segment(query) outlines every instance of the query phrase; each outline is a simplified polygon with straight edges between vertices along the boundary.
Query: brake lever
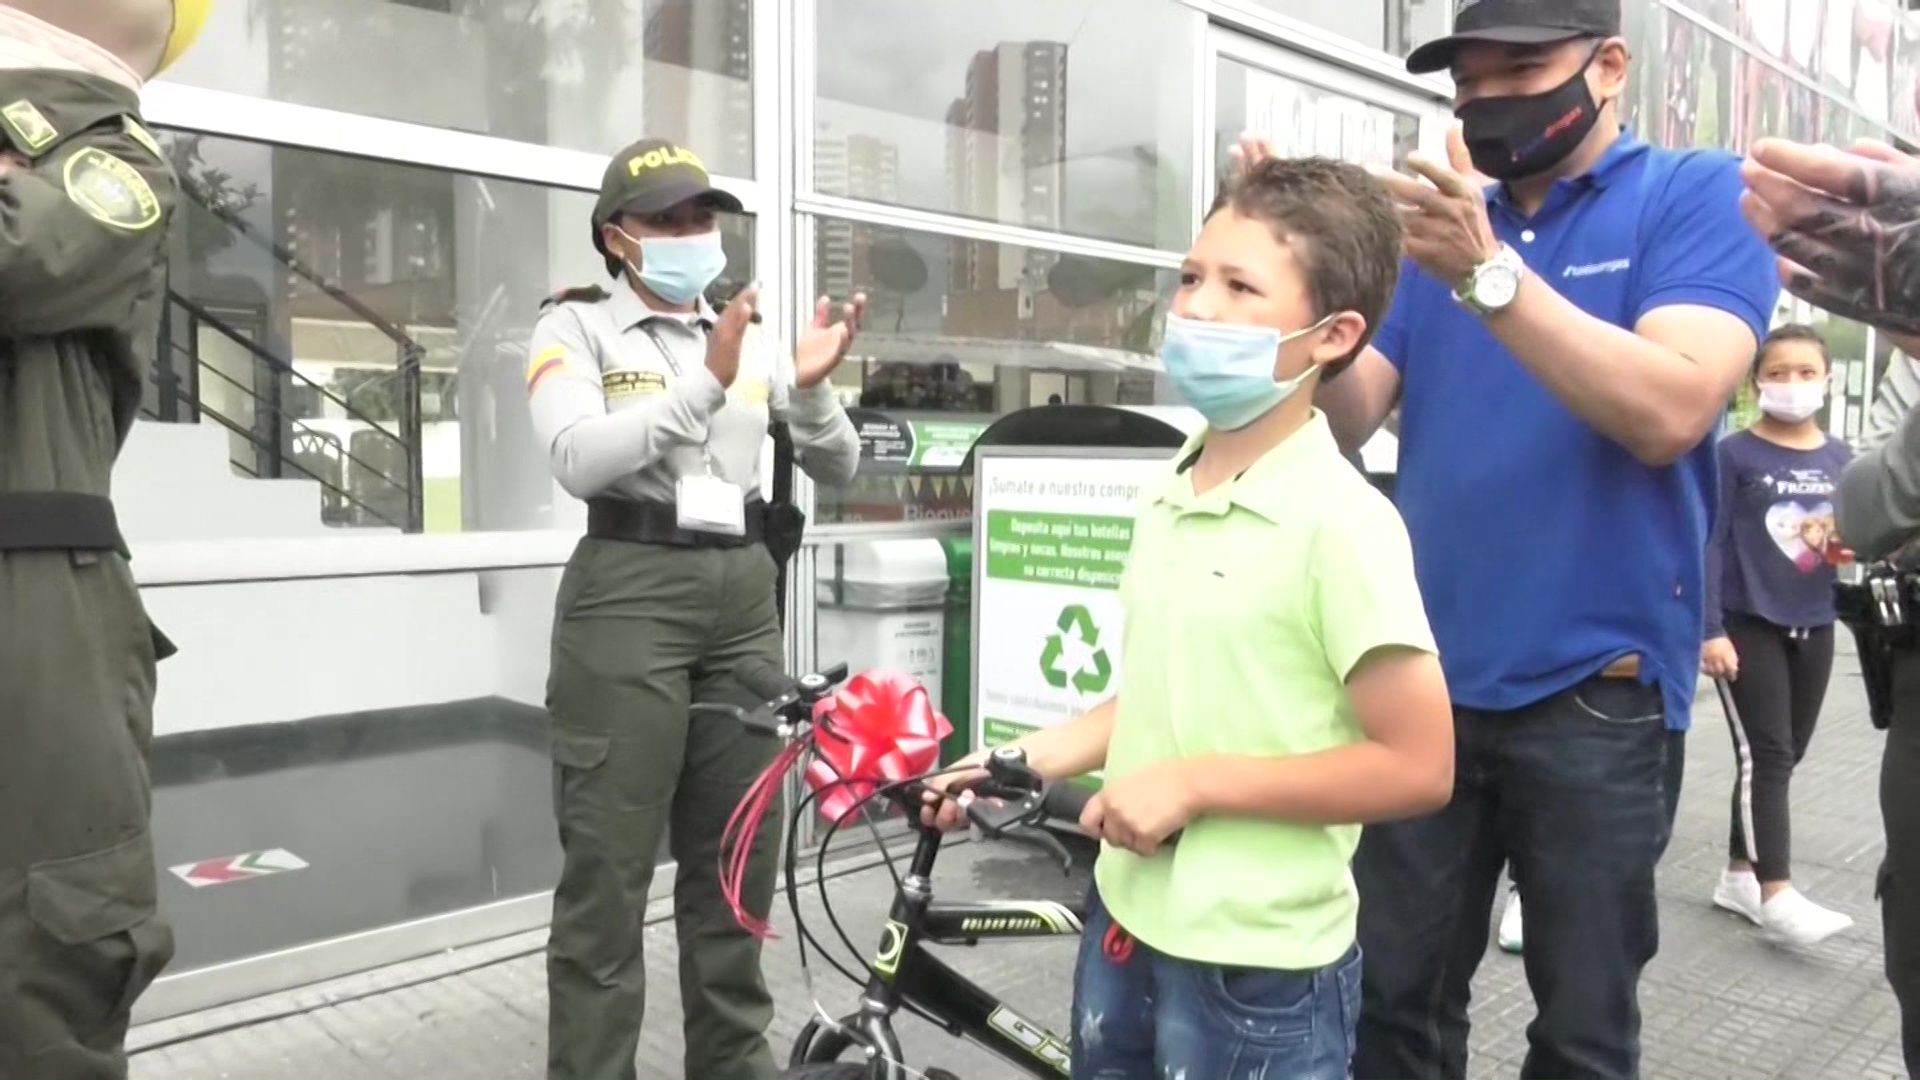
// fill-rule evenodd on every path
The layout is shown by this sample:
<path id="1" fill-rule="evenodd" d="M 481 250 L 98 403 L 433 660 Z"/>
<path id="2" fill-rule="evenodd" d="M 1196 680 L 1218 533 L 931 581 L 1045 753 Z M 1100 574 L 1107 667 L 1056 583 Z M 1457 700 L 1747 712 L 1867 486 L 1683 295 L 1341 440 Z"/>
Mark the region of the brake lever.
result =
<path id="1" fill-rule="evenodd" d="M 1048 830 L 1033 825 L 1021 825 L 1003 831 L 998 838 L 1007 843 L 1033 848 L 1050 857 L 1060 864 L 1064 876 L 1070 874 L 1073 866 L 1072 855 L 1061 841 Z"/>
<path id="2" fill-rule="evenodd" d="M 989 838 L 998 839 L 1002 833 L 1019 825 L 1034 812 L 1036 807 L 1028 801 L 1002 793 L 989 783 L 970 788 L 975 797 L 965 803 L 966 817 Z"/>
<path id="3" fill-rule="evenodd" d="M 1041 808 L 1038 793 L 1028 791 L 1019 801 L 995 804 L 988 798 L 976 798 L 968 804 L 966 812 L 969 819 L 988 840 L 1002 841 L 1036 849 L 1061 863 L 1063 874 L 1070 873 L 1073 864 L 1071 855 L 1062 843 L 1050 832 L 1033 824 L 1032 820 Z M 975 791 L 981 794 L 991 792 L 993 786 L 990 782 Z"/>
<path id="4" fill-rule="evenodd" d="M 731 721 L 754 733 L 783 738 L 791 734 L 791 726 L 763 707 L 750 710 L 734 705 L 722 703 L 699 703 L 689 706 L 689 717 L 712 716 Z"/>

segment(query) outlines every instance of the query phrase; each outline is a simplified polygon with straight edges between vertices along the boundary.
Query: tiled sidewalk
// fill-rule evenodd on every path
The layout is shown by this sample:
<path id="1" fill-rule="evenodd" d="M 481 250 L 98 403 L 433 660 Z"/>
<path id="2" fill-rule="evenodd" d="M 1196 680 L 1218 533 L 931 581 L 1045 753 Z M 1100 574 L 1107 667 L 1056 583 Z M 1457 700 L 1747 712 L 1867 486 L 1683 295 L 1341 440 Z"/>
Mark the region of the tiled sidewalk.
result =
<path id="1" fill-rule="evenodd" d="M 1889 1077 L 1902 1075 L 1895 1004 L 1880 972 L 1881 935 L 1871 887 L 1882 844 L 1876 797 L 1881 736 L 1870 728 L 1853 657 L 1840 657 L 1822 728 L 1795 782 L 1795 851 L 1797 880 L 1814 898 L 1855 915 L 1858 927 L 1814 950 L 1792 953 L 1764 943 L 1753 929 L 1712 907 L 1708 898 L 1725 858 L 1731 755 L 1723 721 L 1712 694 L 1700 698 L 1680 821 L 1661 875 L 1662 949 L 1643 982 L 1644 1070 L 1649 1077 Z M 133 1033 L 135 1077 L 543 1077 L 545 1036 L 542 934 L 511 939 L 272 998 L 147 1026 Z M 1063 941 L 961 951 L 957 965 L 1033 1017 L 1064 1031 L 1074 945 Z M 1474 1074 L 1516 1076 L 1533 1007 L 1518 959 L 1490 953 L 1476 983 Z M 950 850 L 937 877 L 942 896 L 1070 896 L 1084 886 L 1084 866 L 1070 879 L 1024 851 L 971 843 Z M 672 926 L 658 922 L 649 931 L 651 1001 L 639 1066 L 641 1076 L 680 1076 L 679 1005 Z M 998 1060 L 905 1017 L 900 1022 L 910 1062 L 978 1078 L 1009 1075 Z M 863 949 L 873 937 L 891 892 L 883 868 L 834 880 L 835 909 Z M 782 1004 L 773 1035 L 780 1055 L 810 1009 L 790 933 L 770 950 L 768 969 Z M 845 1010 L 853 990 L 815 963 L 815 989 L 830 1010 Z"/>

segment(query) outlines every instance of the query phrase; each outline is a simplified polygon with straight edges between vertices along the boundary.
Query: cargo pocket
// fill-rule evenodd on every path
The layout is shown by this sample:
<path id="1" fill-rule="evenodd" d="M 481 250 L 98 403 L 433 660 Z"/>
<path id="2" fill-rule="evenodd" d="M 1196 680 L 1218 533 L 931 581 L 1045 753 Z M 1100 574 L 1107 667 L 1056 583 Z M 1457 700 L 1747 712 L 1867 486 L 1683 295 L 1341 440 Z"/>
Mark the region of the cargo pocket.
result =
<path id="1" fill-rule="evenodd" d="M 550 730 L 550 753 L 553 763 L 553 792 L 555 816 L 560 828 L 563 847 L 569 842 L 575 822 L 594 804 L 595 783 L 592 777 L 605 764 L 610 752 L 611 740 L 609 736 L 575 732 L 555 727 Z"/>
<path id="2" fill-rule="evenodd" d="M 171 931 L 157 914 L 155 869 L 149 836 L 144 832 L 117 845 L 81 856 L 37 864 L 27 872 L 26 895 L 28 914 L 38 928 L 62 947 L 55 953 L 63 962 L 56 978 L 66 987 L 75 1003 L 111 1002 L 104 1019 L 111 1021 L 125 1013 L 171 959 L 173 948 Z"/>

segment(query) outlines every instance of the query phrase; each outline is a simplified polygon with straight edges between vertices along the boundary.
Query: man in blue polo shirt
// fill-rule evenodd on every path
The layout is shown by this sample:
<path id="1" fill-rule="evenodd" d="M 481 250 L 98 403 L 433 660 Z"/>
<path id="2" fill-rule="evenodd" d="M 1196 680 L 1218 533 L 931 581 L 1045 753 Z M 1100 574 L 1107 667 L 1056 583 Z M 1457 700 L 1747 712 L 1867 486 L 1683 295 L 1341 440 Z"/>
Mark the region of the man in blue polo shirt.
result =
<path id="1" fill-rule="evenodd" d="M 1360 446 L 1400 401 L 1398 502 L 1412 537 L 1416 568 L 1457 712 L 1456 791 L 1450 807 L 1424 819 L 1367 828 L 1356 861 L 1365 967 L 1356 1077 L 1463 1077 L 1467 1065 L 1468 985 L 1485 946 L 1500 869 L 1510 862 L 1526 908 L 1526 972 L 1538 1007 L 1522 1076 L 1634 1077 L 1639 1070 L 1638 976 L 1658 947 L 1654 871 L 1670 832 L 1663 796 L 1668 730 L 1687 726 L 1702 632 L 1703 555 L 1717 476 L 1711 436 L 1767 325 L 1779 290 L 1769 250 L 1741 219 L 1739 159 L 1719 151 L 1669 151 L 1642 144 L 1619 128 L 1629 61 L 1617 0 L 1482 0 L 1460 5 L 1453 34 L 1413 52 L 1410 71 L 1452 71 L 1459 120 L 1453 154 L 1496 183 L 1484 189 L 1454 168 L 1419 157 L 1391 184 L 1404 209 L 1408 267 L 1374 347 L 1318 395 L 1344 445 Z"/>

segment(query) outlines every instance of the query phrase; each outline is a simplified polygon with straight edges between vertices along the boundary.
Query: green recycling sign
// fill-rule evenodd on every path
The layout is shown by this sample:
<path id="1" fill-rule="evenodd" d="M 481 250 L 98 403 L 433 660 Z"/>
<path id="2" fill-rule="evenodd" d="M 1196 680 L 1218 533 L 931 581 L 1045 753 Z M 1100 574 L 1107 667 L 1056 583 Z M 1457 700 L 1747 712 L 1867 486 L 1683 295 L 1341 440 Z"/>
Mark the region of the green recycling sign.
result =
<path id="1" fill-rule="evenodd" d="M 1068 454 L 1009 447 L 975 446 L 973 707 L 976 747 L 992 747 L 1068 721 L 1122 690 L 1125 677 L 1127 620 L 1121 585 L 1132 549 L 1135 515 L 1143 493 L 1164 475 L 1172 451 L 1078 448 Z"/>
<path id="2" fill-rule="evenodd" d="M 1100 631 L 1089 608 L 1080 604 L 1070 604 L 1062 610 L 1057 621 L 1057 631 L 1048 636 L 1040 657 L 1041 674 L 1049 686 L 1063 690 L 1069 687 L 1084 695 L 1097 695 L 1106 691 L 1112 679 L 1113 669 L 1106 649 L 1100 646 Z"/>

